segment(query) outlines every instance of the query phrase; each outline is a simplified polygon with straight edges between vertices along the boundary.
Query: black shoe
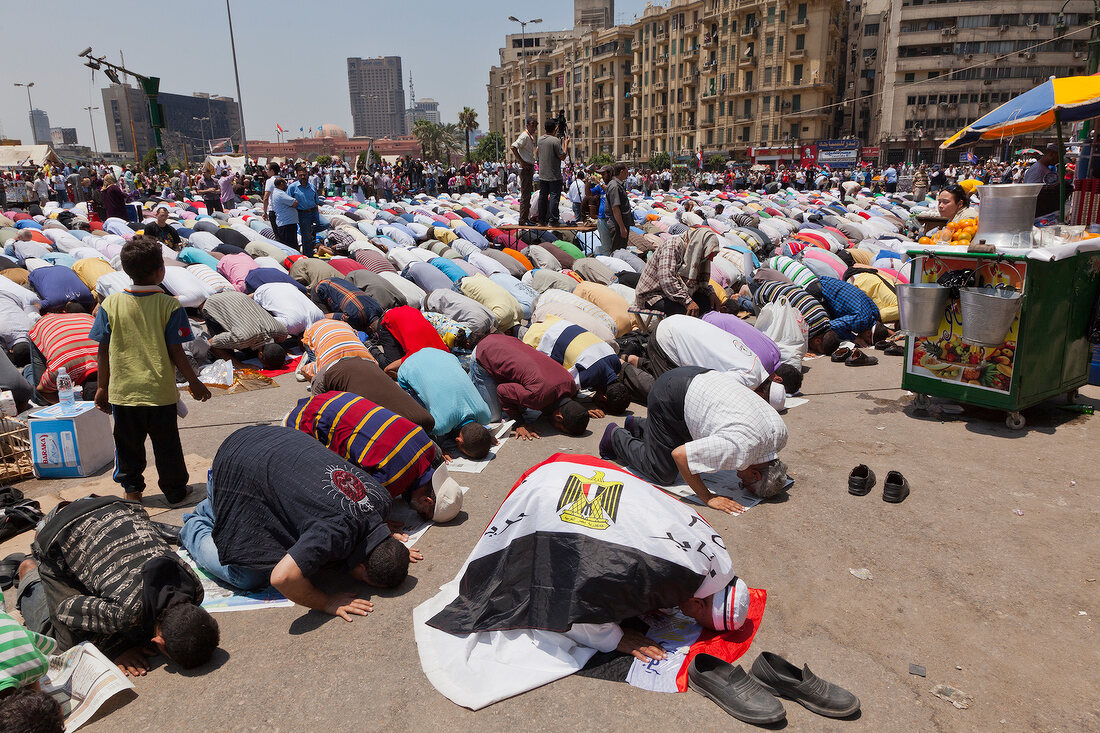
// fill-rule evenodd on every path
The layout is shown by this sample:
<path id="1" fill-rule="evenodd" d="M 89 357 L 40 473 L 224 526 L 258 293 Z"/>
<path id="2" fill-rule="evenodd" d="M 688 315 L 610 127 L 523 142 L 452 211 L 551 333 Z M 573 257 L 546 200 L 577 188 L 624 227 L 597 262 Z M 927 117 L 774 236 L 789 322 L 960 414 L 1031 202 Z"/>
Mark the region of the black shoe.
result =
<path id="1" fill-rule="evenodd" d="M 610 423 L 605 429 L 598 446 L 598 451 L 599 457 L 606 460 L 615 458 L 612 447 L 612 436 L 615 431 L 621 428 L 615 423 Z"/>
<path id="2" fill-rule="evenodd" d="M 858 496 L 863 496 L 869 493 L 876 481 L 875 474 L 865 464 L 860 464 L 852 470 L 848 478 L 848 492 L 853 495 Z"/>
<path id="3" fill-rule="evenodd" d="M 785 710 L 781 702 L 745 672 L 740 665 L 734 666 L 709 654 L 700 653 L 693 658 L 688 671 L 688 686 L 711 700 L 730 715 L 744 722 L 757 725 L 767 725 L 785 720 Z"/>
<path id="4" fill-rule="evenodd" d="M 883 496 L 883 500 L 892 503 L 901 503 L 910 494 L 910 487 L 907 480 L 899 471 L 889 471 L 884 483 Z"/>
<path id="5" fill-rule="evenodd" d="M 180 539 L 181 527 L 160 522 L 155 521 L 151 521 L 151 524 L 157 533 L 159 537 L 169 544 L 180 545 Z"/>
<path id="6" fill-rule="evenodd" d="M 6 590 L 14 586 L 18 579 L 18 569 L 27 556 L 23 553 L 17 552 L 9 555 L 0 561 L 0 590 Z"/>
<path id="7" fill-rule="evenodd" d="M 770 652 L 761 652 L 751 667 L 751 676 L 767 690 L 779 696 L 793 700 L 815 713 L 832 718 L 842 718 L 855 714 L 860 708 L 860 701 L 852 693 L 813 674 L 807 665 L 800 669 L 778 655 Z"/>

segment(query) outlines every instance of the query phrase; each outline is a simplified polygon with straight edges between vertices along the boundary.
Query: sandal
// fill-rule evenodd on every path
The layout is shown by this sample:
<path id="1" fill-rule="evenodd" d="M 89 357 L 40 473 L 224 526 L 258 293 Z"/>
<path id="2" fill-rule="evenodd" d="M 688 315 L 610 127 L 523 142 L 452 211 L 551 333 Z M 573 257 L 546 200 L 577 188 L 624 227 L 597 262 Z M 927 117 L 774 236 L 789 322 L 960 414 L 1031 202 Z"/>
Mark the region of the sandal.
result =
<path id="1" fill-rule="evenodd" d="M 890 356 L 904 356 L 905 352 L 905 349 L 903 345 L 898 343 L 893 343 L 884 349 L 884 354 Z"/>
<path id="2" fill-rule="evenodd" d="M 832 362 L 845 362 L 849 359 L 853 352 L 851 348 L 847 347 L 840 347 L 830 357 Z"/>
<path id="3" fill-rule="evenodd" d="M 845 361 L 846 366 L 866 366 L 878 364 L 878 359 L 875 357 L 868 356 L 859 349 L 857 348 L 852 350 L 850 355 Z"/>

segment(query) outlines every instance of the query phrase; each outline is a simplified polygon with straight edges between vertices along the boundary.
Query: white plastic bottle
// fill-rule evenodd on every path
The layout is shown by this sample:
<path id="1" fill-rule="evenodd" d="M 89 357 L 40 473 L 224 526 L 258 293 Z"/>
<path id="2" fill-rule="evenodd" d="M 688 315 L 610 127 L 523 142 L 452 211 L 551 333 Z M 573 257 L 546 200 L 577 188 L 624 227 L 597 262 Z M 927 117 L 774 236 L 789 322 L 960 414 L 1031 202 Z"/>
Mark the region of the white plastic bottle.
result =
<path id="1" fill-rule="evenodd" d="M 75 398 L 72 380 L 65 367 L 61 367 L 58 372 L 57 378 L 58 398 L 62 413 L 65 414 L 73 414 L 75 411 Z"/>

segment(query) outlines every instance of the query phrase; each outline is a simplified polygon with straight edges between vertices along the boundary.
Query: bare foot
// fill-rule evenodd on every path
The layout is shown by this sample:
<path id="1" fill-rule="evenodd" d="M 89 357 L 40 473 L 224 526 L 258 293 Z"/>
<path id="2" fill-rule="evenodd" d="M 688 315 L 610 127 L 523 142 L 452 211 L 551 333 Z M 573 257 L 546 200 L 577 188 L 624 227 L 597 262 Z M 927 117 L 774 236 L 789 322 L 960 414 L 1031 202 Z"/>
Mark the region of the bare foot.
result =
<path id="1" fill-rule="evenodd" d="M 134 501 L 140 503 L 142 502 L 143 494 L 142 492 L 125 492 L 124 498 L 129 501 Z"/>

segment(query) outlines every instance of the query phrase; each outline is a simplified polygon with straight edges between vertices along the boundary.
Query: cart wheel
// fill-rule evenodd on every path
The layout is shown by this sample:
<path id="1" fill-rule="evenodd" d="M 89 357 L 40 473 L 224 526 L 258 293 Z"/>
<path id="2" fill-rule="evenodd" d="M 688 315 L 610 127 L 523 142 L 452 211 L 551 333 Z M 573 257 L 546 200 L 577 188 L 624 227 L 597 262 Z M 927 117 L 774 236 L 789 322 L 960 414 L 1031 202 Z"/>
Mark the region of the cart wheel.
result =
<path id="1" fill-rule="evenodd" d="M 931 400 L 929 396 L 924 394 L 916 394 L 914 398 L 913 404 L 916 409 L 925 410 L 929 409 L 931 406 Z"/>
<path id="2" fill-rule="evenodd" d="M 1020 430 L 1025 426 L 1026 421 L 1023 415 L 1018 412 L 1010 412 L 1006 417 L 1005 423 L 1008 428 L 1012 430 Z"/>

